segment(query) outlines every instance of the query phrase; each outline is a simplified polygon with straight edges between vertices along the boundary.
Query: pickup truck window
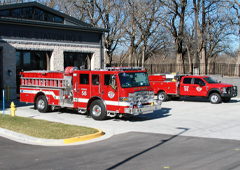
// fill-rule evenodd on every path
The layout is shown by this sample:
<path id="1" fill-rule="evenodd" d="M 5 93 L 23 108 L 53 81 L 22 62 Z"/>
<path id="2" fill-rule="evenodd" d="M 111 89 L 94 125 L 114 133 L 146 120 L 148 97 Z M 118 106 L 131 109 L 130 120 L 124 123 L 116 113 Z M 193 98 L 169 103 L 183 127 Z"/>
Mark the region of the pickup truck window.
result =
<path id="1" fill-rule="evenodd" d="M 204 78 L 204 79 L 206 82 L 211 84 L 212 83 L 219 83 L 217 82 L 213 79 L 210 77 L 206 77 L 208 78 Z"/>
<path id="2" fill-rule="evenodd" d="M 138 72 L 136 73 L 119 73 L 119 77 L 122 89 L 123 88 L 134 87 L 145 86 L 149 86 L 149 81 L 147 73 L 143 72 Z"/>
<path id="3" fill-rule="evenodd" d="M 203 84 L 205 84 L 203 80 L 199 78 L 195 78 L 194 83 L 195 84 L 199 84 L 201 82 Z"/>
<path id="4" fill-rule="evenodd" d="M 191 84 L 191 82 L 192 78 L 184 78 L 183 83 L 184 84 Z"/>

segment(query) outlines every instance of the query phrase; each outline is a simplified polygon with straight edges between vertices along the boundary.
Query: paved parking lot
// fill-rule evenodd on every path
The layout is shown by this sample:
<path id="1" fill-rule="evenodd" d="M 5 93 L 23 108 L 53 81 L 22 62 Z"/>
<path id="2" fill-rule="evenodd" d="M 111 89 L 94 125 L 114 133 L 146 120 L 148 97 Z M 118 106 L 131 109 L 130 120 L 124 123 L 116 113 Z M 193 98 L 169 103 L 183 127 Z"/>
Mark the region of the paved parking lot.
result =
<path id="1" fill-rule="evenodd" d="M 96 128 L 103 130 L 106 134 L 103 138 L 109 137 L 115 134 L 120 134 L 130 132 L 146 132 L 162 134 L 168 134 L 173 135 L 180 134 L 184 136 L 203 137 L 212 138 L 240 140 L 240 98 L 234 98 L 229 103 L 211 104 L 208 100 L 187 98 L 176 101 L 170 101 L 162 103 L 162 110 L 147 114 L 126 118 L 113 118 L 103 121 L 96 121 L 91 118 L 84 115 L 78 114 L 74 111 L 69 110 L 59 111 L 55 111 L 48 113 L 41 113 L 33 109 L 33 105 L 27 105 L 14 100 L 17 107 L 16 115 L 19 116 L 29 117 L 71 124 Z M 10 114 L 9 108 L 6 109 L 5 114 Z M 4 104 L 9 107 L 11 101 Z M 2 113 L 2 102 L 1 100 L 0 110 Z"/>

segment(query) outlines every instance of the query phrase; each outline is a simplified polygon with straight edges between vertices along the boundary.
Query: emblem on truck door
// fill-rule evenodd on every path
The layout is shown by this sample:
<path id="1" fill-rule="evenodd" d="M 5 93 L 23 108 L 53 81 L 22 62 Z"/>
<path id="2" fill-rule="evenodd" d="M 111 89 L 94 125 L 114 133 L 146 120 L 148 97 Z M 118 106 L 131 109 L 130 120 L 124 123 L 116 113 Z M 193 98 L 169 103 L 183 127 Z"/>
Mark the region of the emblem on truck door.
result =
<path id="1" fill-rule="evenodd" d="M 199 93 L 202 89 L 199 85 L 196 89 Z"/>
<path id="2" fill-rule="evenodd" d="M 113 99 L 112 98 L 116 95 L 115 94 L 113 91 L 109 91 L 108 94 L 109 98 Z"/>
<path id="3" fill-rule="evenodd" d="M 184 91 L 189 91 L 189 86 L 184 86 Z"/>

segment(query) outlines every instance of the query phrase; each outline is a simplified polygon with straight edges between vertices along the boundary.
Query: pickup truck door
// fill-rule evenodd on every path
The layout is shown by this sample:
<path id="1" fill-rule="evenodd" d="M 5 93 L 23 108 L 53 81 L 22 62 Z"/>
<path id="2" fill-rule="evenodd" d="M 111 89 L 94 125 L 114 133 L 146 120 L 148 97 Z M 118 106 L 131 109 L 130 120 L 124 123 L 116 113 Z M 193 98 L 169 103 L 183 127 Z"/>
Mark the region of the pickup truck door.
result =
<path id="1" fill-rule="evenodd" d="M 192 95 L 192 81 L 193 79 L 189 77 L 183 77 L 183 79 L 180 84 L 180 95 L 184 96 L 188 96 Z"/>
<path id="2" fill-rule="evenodd" d="M 193 84 L 194 83 L 192 87 L 193 94 L 195 94 L 195 96 L 205 96 L 207 95 L 206 84 L 201 78 L 194 78 Z"/>

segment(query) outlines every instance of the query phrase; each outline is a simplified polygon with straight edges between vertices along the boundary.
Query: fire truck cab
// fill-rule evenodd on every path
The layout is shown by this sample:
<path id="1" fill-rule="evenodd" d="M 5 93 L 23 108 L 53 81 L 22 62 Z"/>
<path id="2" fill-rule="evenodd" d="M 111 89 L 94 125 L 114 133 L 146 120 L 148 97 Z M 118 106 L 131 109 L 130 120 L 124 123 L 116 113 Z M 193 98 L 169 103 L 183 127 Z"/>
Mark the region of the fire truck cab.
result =
<path id="1" fill-rule="evenodd" d="M 154 98 L 153 88 L 149 85 L 148 75 L 146 71 L 135 67 L 107 67 L 106 69 L 98 70 L 79 70 L 75 67 L 67 67 L 64 72 L 60 71 L 27 71 L 21 72 L 20 100 L 21 102 L 34 103 L 35 108 L 40 112 L 46 112 L 57 107 L 60 108 L 73 108 L 78 109 L 78 112 L 82 114 L 89 114 L 94 120 L 102 120 L 108 117 L 123 116 L 128 117 L 132 115 L 144 114 L 145 113 L 156 110 L 161 109 L 161 100 Z"/>

